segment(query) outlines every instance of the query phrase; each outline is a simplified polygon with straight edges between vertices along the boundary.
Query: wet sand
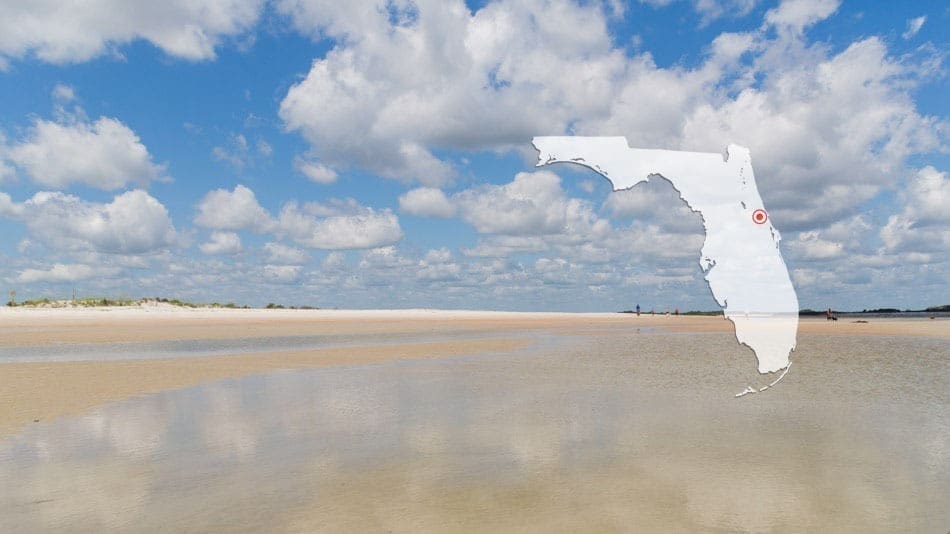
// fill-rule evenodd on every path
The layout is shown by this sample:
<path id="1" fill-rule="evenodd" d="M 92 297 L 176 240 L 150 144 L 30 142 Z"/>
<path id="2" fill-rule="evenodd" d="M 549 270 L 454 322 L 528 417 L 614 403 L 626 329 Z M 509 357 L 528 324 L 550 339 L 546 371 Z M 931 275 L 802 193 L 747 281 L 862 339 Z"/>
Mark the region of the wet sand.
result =
<path id="1" fill-rule="evenodd" d="M 261 310 L 134 308 L 33 309 L 0 307 L 0 346 L 32 346 L 59 343 L 78 343 L 199 339 L 326 334 L 436 333 L 465 331 L 547 329 L 581 330 L 602 326 L 660 327 L 686 331 L 734 332 L 732 323 L 719 316 L 689 316 L 641 315 L 613 313 L 526 313 L 419 310 L 340 311 L 332 310 Z M 868 323 L 857 323 L 847 318 L 833 322 L 818 318 L 802 318 L 800 322 L 799 333 L 940 336 L 950 336 L 950 319 L 867 319 Z"/>
<path id="2" fill-rule="evenodd" d="M 556 322 L 553 330 L 513 330 L 486 340 L 487 330 L 461 342 L 531 340 L 526 346 L 467 355 L 384 361 L 370 365 L 344 365 L 253 374 L 98 405 L 80 414 L 28 425 L 0 442 L 0 479 L 18 482 L 0 486 L 0 531 L 102 531 L 475 532 L 640 531 L 727 532 L 944 532 L 950 520 L 945 501 L 950 491 L 950 338 L 937 332 L 929 336 L 802 332 L 789 375 L 767 393 L 732 398 L 746 383 L 760 380 L 751 351 L 738 345 L 730 331 L 686 331 L 593 322 L 572 326 Z"/>
<path id="3" fill-rule="evenodd" d="M 509 351 L 529 345 L 534 336 L 621 335 L 638 328 L 680 332 L 733 332 L 732 323 L 720 317 L 608 314 L 517 313 L 413 310 L 393 311 L 269 310 L 201 310 L 154 308 L 29 309 L 0 309 L 0 347 L 58 346 L 79 343 L 93 343 L 250 338 L 322 334 L 389 335 L 412 333 L 428 336 L 493 333 L 504 337 L 425 343 L 372 343 L 365 346 L 206 357 L 120 361 L 0 362 L 0 439 L 34 422 L 82 412 L 106 402 L 223 379 L 287 369 L 366 364 L 400 360 L 448 357 L 485 352 Z M 800 334 L 852 334 L 950 337 L 950 320 L 873 319 L 866 323 L 805 319 L 800 322 Z"/>
<path id="4" fill-rule="evenodd" d="M 463 342 L 421 343 L 364 347 L 320 349 L 311 351 L 258 353 L 227 356 L 99 362 L 90 361 L 42 363 L 38 362 L 0 364 L 0 438 L 30 423 L 83 412 L 104 403 L 166 390 L 183 388 L 210 381 L 282 370 L 335 366 L 353 366 L 400 360 L 448 357 L 485 352 L 516 350 L 530 344 L 528 339 L 487 339 Z"/>
<path id="5" fill-rule="evenodd" d="M 410 310 L 351 311 L 321 310 L 253 310 L 165 308 L 13 309 L 0 307 L 0 346 L 29 346 L 56 343 L 73 343 L 203 339 L 324 334 L 436 333 L 443 332 L 494 330 L 508 331 L 512 330 L 563 327 L 581 327 L 624 324 L 629 322 L 630 316 L 625 314 L 606 314 L 522 313 Z M 642 324 L 657 324 L 670 318 L 642 316 Z"/>

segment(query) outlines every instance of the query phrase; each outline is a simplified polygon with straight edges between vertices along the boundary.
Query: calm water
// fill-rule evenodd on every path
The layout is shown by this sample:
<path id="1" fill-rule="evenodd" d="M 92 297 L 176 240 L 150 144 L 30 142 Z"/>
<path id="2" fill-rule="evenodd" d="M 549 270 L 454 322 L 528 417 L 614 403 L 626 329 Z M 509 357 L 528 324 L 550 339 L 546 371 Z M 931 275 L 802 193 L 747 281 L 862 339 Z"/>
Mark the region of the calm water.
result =
<path id="1" fill-rule="evenodd" d="M 496 332 L 465 331 L 445 331 L 436 335 L 426 332 L 410 332 L 365 334 L 330 334 L 207 339 L 165 340 L 128 342 L 61 343 L 20 347 L 16 346 L 0 347 L 0 363 L 16 362 L 110 361 L 214 356 L 258 352 L 319 349 L 350 346 L 383 345 L 422 342 L 455 341 L 491 337 L 509 337 L 521 335 L 518 331 Z"/>
<path id="2" fill-rule="evenodd" d="M 388 531 L 517 530 L 521 531 L 584 530 L 947 532 L 950 520 L 950 340 L 861 336 L 801 336 L 791 371 L 779 385 L 765 393 L 733 399 L 747 384 L 762 385 L 752 355 L 727 334 L 602 333 L 592 337 L 552 338 L 525 352 L 359 367 L 283 372 L 226 381 L 109 404 L 84 416 L 41 423 L 0 443 L 0 531 L 236 531 L 257 530 Z"/>

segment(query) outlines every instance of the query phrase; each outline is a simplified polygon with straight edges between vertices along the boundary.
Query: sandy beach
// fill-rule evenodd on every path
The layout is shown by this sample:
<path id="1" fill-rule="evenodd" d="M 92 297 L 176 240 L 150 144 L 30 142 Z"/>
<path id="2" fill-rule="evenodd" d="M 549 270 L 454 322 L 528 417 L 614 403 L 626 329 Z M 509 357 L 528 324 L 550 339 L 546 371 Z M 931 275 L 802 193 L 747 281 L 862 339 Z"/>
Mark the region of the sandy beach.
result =
<path id="1" fill-rule="evenodd" d="M 0 488 L 0 531 L 209 531 L 443 532 L 504 531 L 802 531 L 879 532 L 940 530 L 950 519 L 941 499 L 950 489 L 950 380 L 946 365 L 950 328 L 949 319 L 802 319 L 791 373 L 767 393 L 734 398 L 747 384 L 763 386 L 752 351 L 737 344 L 730 322 L 718 317 L 432 311 L 113 309 L 3 309 L 0 318 L 0 479 L 20 481 Z"/>
<path id="2" fill-rule="evenodd" d="M 296 336 L 320 334 L 391 335 L 410 333 L 438 334 L 493 331 L 508 332 L 563 328 L 575 331 L 594 327 L 626 324 L 630 318 L 619 314 L 528 314 L 493 312 L 444 312 L 424 310 L 389 311 L 249 310 L 137 308 L 44 309 L 0 308 L 0 347 L 26 347 L 70 344 Z M 387 344 L 379 341 L 365 346 L 299 351 L 263 352 L 224 356 L 120 361 L 0 362 L 0 438 L 30 423 L 84 411 L 99 404 L 150 393 L 196 385 L 204 382 L 287 369 L 370 364 L 397 360 L 448 357 L 521 348 L 531 343 L 525 335 L 451 342 Z"/>
<path id="3" fill-rule="evenodd" d="M 708 331 L 733 332 L 732 324 L 720 316 L 668 316 L 661 314 L 579 313 L 506 312 L 442 310 L 324 310 L 198 309 L 142 306 L 63 309 L 49 308 L 0 308 L 0 346 L 26 346 L 56 343 L 79 343 L 176 339 L 209 339 L 266 335 L 301 335 L 327 333 L 364 334 L 477 330 L 569 329 L 583 330 L 590 327 L 623 325 L 657 327 L 690 332 Z M 946 320 L 874 318 L 862 323 L 846 318 L 833 322 L 820 318 L 801 318 L 799 333 L 937 336 L 950 336 L 950 325 Z"/>
<path id="4" fill-rule="evenodd" d="M 0 362 L 0 438 L 35 421 L 79 413 L 106 402 L 223 379 L 288 369 L 367 364 L 410 359 L 437 358 L 515 349 L 527 346 L 538 331 L 551 335 L 615 335 L 639 328 L 654 328 L 674 332 L 733 332 L 731 322 L 720 317 L 606 313 L 536 313 L 428 310 L 260 310 L 196 309 L 163 307 L 63 309 L 0 308 L 0 346 L 9 348 L 73 344 L 298 336 L 320 334 L 377 335 L 382 341 L 342 348 L 265 352 L 207 357 L 118 361 Z M 950 337 L 950 320 L 873 319 L 864 324 L 845 320 L 834 322 L 811 318 L 800 321 L 801 334 L 854 334 L 900 336 Z M 429 335 L 492 332 L 504 337 L 450 342 L 386 344 L 386 335 L 413 334 Z"/>

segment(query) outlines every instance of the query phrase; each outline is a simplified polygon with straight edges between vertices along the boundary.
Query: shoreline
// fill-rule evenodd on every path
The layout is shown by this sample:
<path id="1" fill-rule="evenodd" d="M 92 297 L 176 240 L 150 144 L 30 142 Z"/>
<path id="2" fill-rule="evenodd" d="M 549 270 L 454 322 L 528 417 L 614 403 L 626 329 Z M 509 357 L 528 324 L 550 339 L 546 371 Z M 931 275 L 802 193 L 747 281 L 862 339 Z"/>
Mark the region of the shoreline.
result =
<path id="1" fill-rule="evenodd" d="M 519 350 L 531 344 L 538 335 L 626 335 L 641 327 L 664 332 L 699 333 L 715 332 L 734 333 L 733 324 L 722 317 L 641 315 L 614 313 L 551 313 L 425 310 L 145 310 L 133 308 L 73 309 L 11 309 L 0 311 L 0 346 L 15 351 L 17 347 L 173 340 L 232 339 L 325 334 L 376 335 L 377 341 L 346 346 L 168 358 L 46 362 L 0 362 L 3 386 L 0 390 L 0 440 L 34 421 L 79 414 L 105 403 L 225 379 L 284 370 L 337 366 L 356 366 L 405 360 L 454 357 L 481 353 Z M 867 323 L 800 319 L 799 334 L 830 335 L 837 334 L 950 338 L 950 320 L 906 319 L 871 320 Z M 434 341 L 424 337 L 474 333 L 492 333 L 490 337 Z M 385 338 L 389 335 L 421 334 L 424 338 L 402 343 Z"/>
<path id="2" fill-rule="evenodd" d="M 194 309 L 170 307 L 33 308 L 0 308 L 0 347 L 25 347 L 51 344 L 241 338 L 333 334 L 357 335 L 364 334 L 462 332 L 485 330 L 511 331 L 518 330 L 561 329 L 579 330 L 603 326 L 657 327 L 664 330 L 690 332 L 734 332 L 733 324 L 722 316 L 673 316 L 623 313 L 517 312 L 418 309 L 395 310 Z M 931 337 L 950 337 L 950 318 L 869 318 L 860 323 L 846 318 L 829 322 L 822 318 L 800 317 L 798 334 L 840 334 L 905 335 Z"/>

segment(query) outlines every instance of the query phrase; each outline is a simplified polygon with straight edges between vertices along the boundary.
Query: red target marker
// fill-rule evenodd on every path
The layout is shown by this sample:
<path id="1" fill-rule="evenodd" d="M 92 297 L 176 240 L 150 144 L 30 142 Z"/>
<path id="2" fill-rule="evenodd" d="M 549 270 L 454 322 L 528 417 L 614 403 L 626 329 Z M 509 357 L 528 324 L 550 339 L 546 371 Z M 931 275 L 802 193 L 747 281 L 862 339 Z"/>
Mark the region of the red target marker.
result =
<path id="1" fill-rule="evenodd" d="M 762 209 L 757 209 L 753 212 L 752 217 L 753 221 L 757 224 L 764 224 L 768 219 L 768 215 L 766 211 Z"/>

